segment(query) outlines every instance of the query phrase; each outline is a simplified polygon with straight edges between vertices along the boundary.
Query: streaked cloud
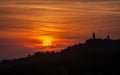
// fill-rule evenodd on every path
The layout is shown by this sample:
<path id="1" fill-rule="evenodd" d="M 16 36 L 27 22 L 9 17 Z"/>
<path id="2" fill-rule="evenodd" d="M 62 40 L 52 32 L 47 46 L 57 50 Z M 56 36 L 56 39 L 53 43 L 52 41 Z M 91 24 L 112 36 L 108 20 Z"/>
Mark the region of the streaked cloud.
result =
<path id="1" fill-rule="evenodd" d="M 17 55 L 11 53 L 10 51 L 13 50 L 13 52 L 20 52 L 19 56 L 17 57 L 24 55 L 22 54 L 23 52 L 25 56 L 26 55 L 31 52 L 36 52 L 33 50 L 28 51 L 25 49 L 59 49 L 64 48 L 69 45 L 71 45 L 75 43 L 82 42 L 87 38 L 92 36 L 90 34 L 95 31 L 99 34 L 98 37 L 106 36 L 106 34 L 110 34 L 113 38 L 119 38 L 120 36 L 120 29 L 119 31 L 120 25 L 120 1 L 118 0 L 44 0 L 0 0 L 0 34 L 3 36 L 0 36 L 0 56 L 1 54 L 0 58 L 4 58 L 2 57 L 8 55 L 4 55 L 6 51 L 11 57 L 16 57 Z M 56 44 L 55 46 L 47 47 L 48 48 L 39 46 L 42 42 L 43 41 L 37 39 L 33 39 L 36 37 L 40 37 L 41 36 L 52 36 L 56 38 L 57 39 Z M 26 50 L 25 54 L 24 50 Z"/>

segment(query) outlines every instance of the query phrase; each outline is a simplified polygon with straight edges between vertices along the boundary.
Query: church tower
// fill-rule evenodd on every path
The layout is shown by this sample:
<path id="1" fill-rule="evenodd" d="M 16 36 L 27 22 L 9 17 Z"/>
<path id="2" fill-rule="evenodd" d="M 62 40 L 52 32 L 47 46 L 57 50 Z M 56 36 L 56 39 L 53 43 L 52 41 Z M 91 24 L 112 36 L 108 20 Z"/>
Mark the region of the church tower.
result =
<path id="1" fill-rule="evenodd" d="M 108 34 L 107 37 L 108 41 L 110 38 L 110 36 Z"/>
<path id="2" fill-rule="evenodd" d="M 96 35 L 94 31 L 93 34 L 93 39 L 96 39 Z"/>

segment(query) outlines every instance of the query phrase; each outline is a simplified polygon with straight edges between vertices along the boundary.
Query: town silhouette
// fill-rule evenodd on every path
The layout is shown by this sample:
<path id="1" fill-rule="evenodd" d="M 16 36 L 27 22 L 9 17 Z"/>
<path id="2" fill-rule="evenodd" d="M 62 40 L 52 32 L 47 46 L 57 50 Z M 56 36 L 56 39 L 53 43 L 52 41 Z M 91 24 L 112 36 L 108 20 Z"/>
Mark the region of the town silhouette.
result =
<path id="1" fill-rule="evenodd" d="M 98 38 L 96 38 L 96 34 L 94 33 L 93 32 L 93 37 L 87 40 L 86 41 L 85 43 L 81 44 L 77 44 L 73 46 L 70 46 L 65 49 L 64 49 L 59 52 L 37 52 L 32 55 L 28 55 L 27 57 L 23 58 L 16 59 L 10 60 L 3 60 L 0 64 L 0 75 L 112 75 L 120 75 L 119 71 L 118 71 L 120 68 L 120 38 L 119 40 L 115 40 L 111 39 L 109 35 L 105 38 L 104 39 Z"/>

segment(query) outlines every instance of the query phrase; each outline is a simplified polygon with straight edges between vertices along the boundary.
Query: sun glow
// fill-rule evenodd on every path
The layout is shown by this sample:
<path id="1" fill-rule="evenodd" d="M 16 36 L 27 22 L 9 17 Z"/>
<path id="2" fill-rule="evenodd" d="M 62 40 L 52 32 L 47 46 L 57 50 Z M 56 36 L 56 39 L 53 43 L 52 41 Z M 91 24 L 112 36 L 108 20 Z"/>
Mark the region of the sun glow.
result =
<path id="1" fill-rule="evenodd" d="M 52 46 L 53 38 L 49 37 L 41 37 L 42 42 L 42 46 Z"/>
<path id="2" fill-rule="evenodd" d="M 47 40 L 43 40 L 42 46 L 51 46 L 52 45 L 52 41 L 49 39 L 45 39 Z"/>

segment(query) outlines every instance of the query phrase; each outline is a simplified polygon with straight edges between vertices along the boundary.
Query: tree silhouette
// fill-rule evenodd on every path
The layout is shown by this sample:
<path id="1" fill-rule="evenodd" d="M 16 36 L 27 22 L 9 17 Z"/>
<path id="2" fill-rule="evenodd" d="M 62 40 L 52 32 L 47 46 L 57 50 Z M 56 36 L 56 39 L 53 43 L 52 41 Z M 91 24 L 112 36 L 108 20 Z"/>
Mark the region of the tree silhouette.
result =
<path id="1" fill-rule="evenodd" d="M 3 60 L 0 64 L 0 74 L 9 75 L 9 74 L 18 75 L 24 74 L 25 75 L 29 74 L 30 75 L 67 75 L 102 75 L 111 74 L 116 75 L 118 74 L 117 71 L 118 70 L 120 69 L 120 40 L 113 40 L 108 37 L 107 39 L 100 39 L 95 38 L 95 32 L 93 35 L 93 39 L 89 39 L 85 41 L 87 42 L 83 44 L 79 44 L 69 47 L 68 47 L 60 52 L 36 52 L 36 53 L 32 55 L 28 55 L 26 58 L 22 58 L 11 60 Z M 112 72 L 115 71 L 117 72 Z"/>

